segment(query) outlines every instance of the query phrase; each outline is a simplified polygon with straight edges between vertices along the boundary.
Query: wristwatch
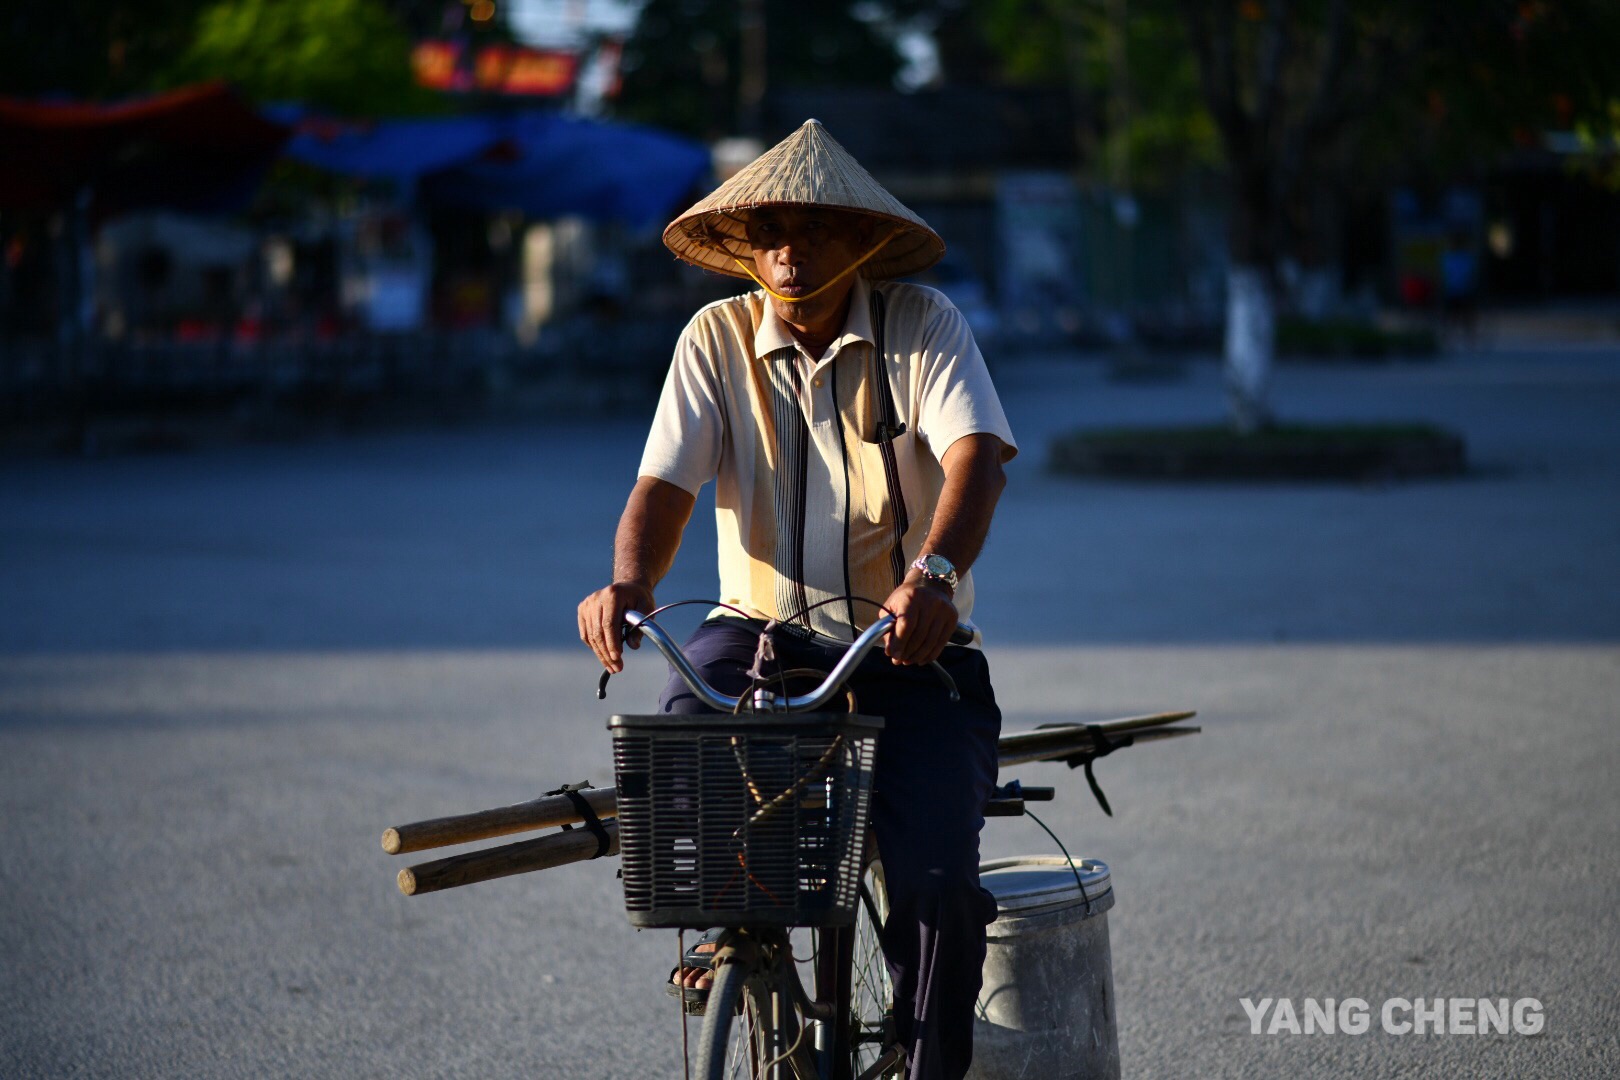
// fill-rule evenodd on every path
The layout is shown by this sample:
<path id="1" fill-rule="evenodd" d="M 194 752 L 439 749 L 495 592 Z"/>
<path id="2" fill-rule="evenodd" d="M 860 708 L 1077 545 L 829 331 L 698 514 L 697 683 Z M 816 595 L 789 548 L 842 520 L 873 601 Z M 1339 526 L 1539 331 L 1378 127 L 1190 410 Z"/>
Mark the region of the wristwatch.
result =
<path id="1" fill-rule="evenodd" d="M 959 576 L 953 564 L 945 557 L 937 554 L 923 553 L 911 564 L 911 568 L 920 572 L 925 580 L 945 583 L 954 595 L 959 583 Z"/>

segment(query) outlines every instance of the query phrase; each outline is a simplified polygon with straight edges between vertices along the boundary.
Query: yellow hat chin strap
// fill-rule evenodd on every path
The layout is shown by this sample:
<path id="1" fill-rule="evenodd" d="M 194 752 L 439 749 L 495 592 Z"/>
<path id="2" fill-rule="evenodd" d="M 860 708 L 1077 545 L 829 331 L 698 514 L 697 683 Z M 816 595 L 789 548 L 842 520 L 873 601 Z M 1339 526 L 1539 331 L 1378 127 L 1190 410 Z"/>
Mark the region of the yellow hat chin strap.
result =
<path id="1" fill-rule="evenodd" d="M 773 289 L 758 276 L 750 262 L 734 257 L 734 261 L 741 266 L 747 275 L 772 297 L 784 303 L 794 304 L 808 301 L 826 291 L 878 254 L 901 230 L 894 229 L 865 254 L 822 286 L 803 296 L 797 297 L 784 296 Z"/>

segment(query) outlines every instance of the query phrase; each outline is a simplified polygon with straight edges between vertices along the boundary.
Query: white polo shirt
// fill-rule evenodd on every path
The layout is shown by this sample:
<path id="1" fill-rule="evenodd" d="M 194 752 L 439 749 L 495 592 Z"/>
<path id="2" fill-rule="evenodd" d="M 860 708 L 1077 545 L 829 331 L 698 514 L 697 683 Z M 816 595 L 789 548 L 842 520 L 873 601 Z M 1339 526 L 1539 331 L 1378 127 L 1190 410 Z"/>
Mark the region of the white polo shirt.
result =
<path id="1" fill-rule="evenodd" d="M 942 293 L 919 285 L 878 282 L 886 304 L 884 366 L 902 433 L 885 445 L 879 438 L 879 396 L 872 392 L 873 337 L 869 301 L 873 285 L 858 278 L 843 331 L 819 360 L 811 358 L 758 290 L 699 310 L 680 337 L 638 472 L 697 494 L 705 483 L 715 480 L 721 599 L 758 617 L 788 621 L 846 641 L 872 621 L 925 541 L 945 478 L 939 461 L 955 440 L 974 433 L 992 433 L 1017 450 L 1001 405 L 965 318 Z M 975 597 L 970 573 L 963 575 L 954 600 L 961 618 L 969 618 Z M 903 507 L 891 500 L 884 458 L 891 455 Z M 868 599 L 869 603 L 821 602 L 848 594 Z M 904 525 L 897 546 L 896 521 Z"/>

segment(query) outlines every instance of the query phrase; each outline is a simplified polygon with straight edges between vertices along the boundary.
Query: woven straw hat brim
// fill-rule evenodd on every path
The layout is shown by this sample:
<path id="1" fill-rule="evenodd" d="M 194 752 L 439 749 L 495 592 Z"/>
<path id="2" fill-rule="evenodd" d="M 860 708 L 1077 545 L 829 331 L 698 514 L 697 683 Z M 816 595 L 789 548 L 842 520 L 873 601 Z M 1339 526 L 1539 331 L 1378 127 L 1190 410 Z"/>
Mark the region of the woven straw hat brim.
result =
<path id="1" fill-rule="evenodd" d="M 747 212 L 758 208 L 812 206 L 849 211 L 873 217 L 898 232 L 860 271 L 870 279 L 898 278 L 921 272 L 939 261 L 945 253 L 945 242 L 916 214 L 885 190 L 816 120 L 811 120 L 674 220 L 663 233 L 664 244 L 678 257 L 701 268 L 741 278 L 749 276 L 734 260 L 752 261 L 752 250 L 746 238 Z M 874 240 L 885 235 L 880 224 Z"/>

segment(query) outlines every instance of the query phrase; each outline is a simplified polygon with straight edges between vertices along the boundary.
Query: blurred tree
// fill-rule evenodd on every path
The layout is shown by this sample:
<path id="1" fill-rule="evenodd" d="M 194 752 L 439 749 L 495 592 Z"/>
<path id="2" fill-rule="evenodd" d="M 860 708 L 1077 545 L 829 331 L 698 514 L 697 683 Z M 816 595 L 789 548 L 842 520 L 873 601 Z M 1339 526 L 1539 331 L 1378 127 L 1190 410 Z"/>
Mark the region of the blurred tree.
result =
<path id="1" fill-rule="evenodd" d="M 1065 84 L 1075 105 L 1077 147 L 1085 170 L 1095 181 L 1117 184 L 1124 176 L 1133 187 L 1153 189 L 1173 185 L 1193 169 L 1220 162 L 1219 138 L 1202 99 L 1195 59 L 1186 44 L 1180 13 L 1166 3 L 1110 0 L 978 0 L 976 10 L 980 30 L 1002 60 L 998 78 L 1014 83 Z"/>
<path id="2" fill-rule="evenodd" d="M 1606 114 L 1578 120 L 1575 125 L 1575 134 L 1579 142 L 1580 152 L 1576 164 L 1579 170 L 1588 174 L 1611 190 L 1620 193 L 1620 96 L 1609 102 Z"/>
<path id="3" fill-rule="evenodd" d="M 615 111 L 620 117 L 654 124 L 708 139 L 747 132 L 745 73 L 766 77 L 766 86 L 801 85 L 892 86 L 901 60 L 878 21 L 884 12 L 874 9 L 871 18 L 858 18 L 850 2 L 807 4 L 774 0 L 649 0 L 623 52 L 623 85 Z M 750 26 L 763 33 L 763 52 L 749 57 Z"/>
<path id="4" fill-rule="evenodd" d="M 1620 82 L 1611 49 L 1620 36 L 1620 10 L 1606 0 L 1509 3 L 1491 0 L 1415 6 L 1396 0 L 1244 0 L 1234 3 L 1179 0 L 1190 45 L 1197 59 L 1205 103 L 1217 126 L 1231 179 L 1226 364 L 1233 421 L 1240 430 L 1253 430 L 1269 421 L 1267 393 L 1273 351 L 1274 297 L 1278 264 L 1285 255 L 1319 256 L 1323 216 L 1309 211 L 1314 193 L 1341 190 L 1348 176 L 1374 168 L 1440 172 L 1491 161 L 1513 146 L 1540 147 L 1543 131 L 1568 129 L 1582 117 L 1602 115 Z"/>
<path id="5" fill-rule="evenodd" d="M 983 18 L 975 0 L 891 0 L 887 6 L 889 20 L 897 27 L 926 33 L 933 41 L 939 58 L 941 84 L 983 85 L 1003 82 L 1001 58 L 996 45 L 987 35 Z"/>
<path id="6" fill-rule="evenodd" d="M 1492 162 L 1514 147 L 1538 147 L 1546 130 L 1585 132 L 1611 166 L 1620 72 L 1611 55 L 1620 35 L 1620 7 L 1609 0 L 1462 0 L 1416 5 L 1397 0 L 1070 0 L 977 0 L 977 14 L 1010 80 L 1067 81 L 1076 100 L 1081 150 L 1094 176 L 1116 183 L 1122 174 L 1139 184 L 1171 181 L 1189 165 L 1223 160 L 1229 183 L 1229 276 L 1226 360 L 1233 421 L 1241 431 L 1266 424 L 1278 270 L 1285 259 L 1309 271 L 1331 259 L 1341 227 L 1337 207 L 1348 188 L 1444 177 Z"/>
<path id="7" fill-rule="evenodd" d="M 191 43 L 162 77 L 172 84 L 227 78 L 259 102 L 294 101 L 343 115 L 368 117 L 428 112 L 442 108 L 439 96 L 416 85 L 411 66 L 411 39 L 380 0 L 222 0 L 200 11 Z"/>
<path id="8" fill-rule="evenodd" d="M 410 38 L 444 32 L 447 26 L 492 42 L 512 39 L 505 19 L 471 22 L 460 0 L 335 0 L 331 3 L 251 1 L 235 6 L 212 0 L 59 0 L 53 4 L 20 3 L 0 5 L 0 93 L 27 96 L 59 95 L 100 101 L 133 96 L 201 78 L 222 78 L 242 84 L 261 100 L 293 100 L 311 85 L 345 111 L 367 111 L 380 102 L 387 112 L 432 110 L 439 104 L 435 96 L 418 92 L 406 82 Z M 345 81 L 369 81 L 381 89 L 330 88 Z"/>
<path id="9" fill-rule="evenodd" d="M 157 76 L 188 43 L 197 15 L 207 0 L 62 0 L 49 4 L 19 2 L 0 5 L 0 93 L 24 96 L 59 95 L 102 100 L 151 91 Z"/>

